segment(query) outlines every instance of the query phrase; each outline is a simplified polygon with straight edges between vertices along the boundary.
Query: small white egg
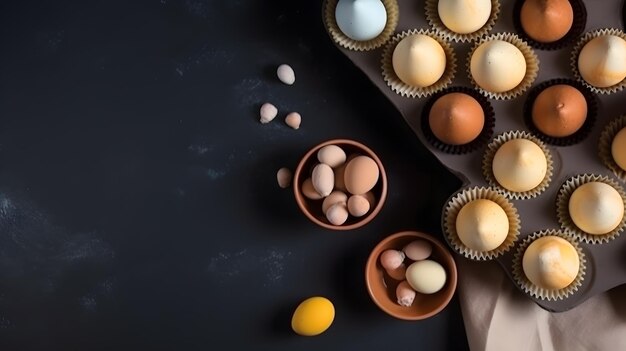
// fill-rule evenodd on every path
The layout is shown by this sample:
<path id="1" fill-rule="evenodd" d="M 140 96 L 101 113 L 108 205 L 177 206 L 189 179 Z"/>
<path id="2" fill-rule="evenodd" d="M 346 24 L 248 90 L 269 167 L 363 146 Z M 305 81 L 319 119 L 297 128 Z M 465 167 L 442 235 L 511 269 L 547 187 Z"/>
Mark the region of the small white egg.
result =
<path id="1" fill-rule="evenodd" d="M 346 160 L 346 154 L 342 148 L 336 145 L 326 145 L 318 150 L 317 157 L 320 162 L 328 165 L 332 168 L 338 167 L 344 164 Z"/>
<path id="2" fill-rule="evenodd" d="M 292 67 L 286 64 L 281 64 L 277 69 L 277 76 L 282 83 L 289 85 L 293 85 L 295 82 L 295 73 Z"/>
<path id="3" fill-rule="evenodd" d="M 437 262 L 430 260 L 423 260 L 412 263 L 406 270 L 406 279 L 407 281 L 415 291 L 425 294 L 432 294 L 442 289 L 447 279 L 445 269 Z"/>
<path id="4" fill-rule="evenodd" d="M 347 220 L 349 214 L 345 203 L 336 203 L 329 208 L 326 213 L 326 216 L 329 222 L 334 225 L 340 225 L 344 224 Z"/>
<path id="5" fill-rule="evenodd" d="M 269 103 L 265 103 L 261 106 L 260 111 L 260 121 L 262 124 L 266 124 L 270 122 L 277 116 L 278 112 L 278 110 L 273 104 Z"/>
<path id="6" fill-rule="evenodd" d="M 336 204 L 339 203 L 347 203 L 348 198 L 346 194 L 341 191 L 335 190 L 325 198 L 322 204 L 322 211 L 325 215 L 331 206 Z"/>
<path id="7" fill-rule="evenodd" d="M 348 200 L 347 204 L 349 212 L 352 216 L 361 217 L 368 213 L 370 209 L 370 203 L 367 198 L 363 195 L 352 195 Z"/>
<path id="8" fill-rule="evenodd" d="M 334 174 L 332 168 L 326 164 L 320 163 L 313 168 L 311 180 L 312 178 L 313 187 L 316 189 L 318 193 L 324 197 L 328 196 L 333 190 L 334 186 Z"/>

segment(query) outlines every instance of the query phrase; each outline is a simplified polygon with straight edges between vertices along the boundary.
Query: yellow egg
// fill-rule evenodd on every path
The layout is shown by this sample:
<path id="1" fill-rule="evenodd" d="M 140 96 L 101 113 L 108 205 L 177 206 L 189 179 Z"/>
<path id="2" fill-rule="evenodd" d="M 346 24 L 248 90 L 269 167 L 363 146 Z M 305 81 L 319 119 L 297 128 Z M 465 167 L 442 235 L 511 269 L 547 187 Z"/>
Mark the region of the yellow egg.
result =
<path id="1" fill-rule="evenodd" d="M 292 318 L 292 329 L 298 334 L 305 336 L 313 336 L 321 334 L 328 329 L 334 320 L 335 312 L 332 302 L 323 297 L 316 296 L 304 300 L 296 309 Z"/>

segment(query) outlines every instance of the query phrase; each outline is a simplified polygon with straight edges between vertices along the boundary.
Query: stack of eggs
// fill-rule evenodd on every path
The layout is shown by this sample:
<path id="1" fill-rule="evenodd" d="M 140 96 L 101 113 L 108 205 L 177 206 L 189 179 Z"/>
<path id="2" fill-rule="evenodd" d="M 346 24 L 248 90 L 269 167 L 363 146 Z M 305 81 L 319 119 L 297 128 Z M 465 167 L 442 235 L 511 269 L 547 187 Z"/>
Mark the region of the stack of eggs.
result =
<path id="1" fill-rule="evenodd" d="M 586 33 L 588 0 L 517 0 L 503 9 L 511 10 L 514 30 L 490 33 L 500 15 L 502 0 L 425 0 L 422 5 L 429 28 L 424 28 L 415 11 L 403 17 L 403 32 L 395 32 L 399 7 L 410 8 L 410 0 L 327 0 L 325 23 L 337 45 L 349 50 L 344 52 L 374 80 L 379 73 L 392 92 L 408 99 L 391 99 L 400 111 L 413 113 L 421 108 L 421 119 L 416 128 L 412 115 L 403 116 L 431 146 L 431 150 L 445 165 L 472 180 L 483 178 L 488 187 L 467 186 L 452 197 L 444 211 L 444 232 L 449 245 L 466 258 L 482 261 L 498 259 L 523 291 L 543 302 L 539 305 L 557 310 L 568 304 L 550 305 L 577 292 L 584 295 L 590 292 L 579 290 L 585 275 L 592 286 L 600 281 L 600 290 L 608 286 L 604 281 L 610 274 L 598 269 L 594 255 L 603 254 L 601 244 L 610 243 L 626 230 L 626 191 L 622 188 L 626 178 L 626 116 L 605 116 L 599 96 L 616 93 L 626 88 L 626 34 L 618 28 L 597 29 Z M 405 248 L 393 248 L 380 254 L 379 260 L 397 295 L 399 305 L 409 306 L 416 293 L 428 294 L 429 289 L 419 285 L 441 275 L 431 268 L 429 277 L 415 278 L 417 264 L 429 261 L 423 258 L 412 258 Z M 570 63 L 573 77 L 549 79 L 533 86 L 539 72 L 539 52 L 564 49 L 571 50 Z M 545 222 L 532 205 L 513 202 L 538 198 L 544 206 L 554 207 L 553 189 L 559 186 L 555 210 L 550 216 L 557 231 L 530 227 Z M 462 85 L 450 86 L 455 80 L 457 48 L 469 49 L 465 58 L 466 80 L 456 79 Z M 586 151 L 599 149 L 600 160 L 589 159 L 590 151 L 579 156 L 568 147 L 580 143 Z M 605 127 L 600 139 L 590 138 L 595 123 L 604 121 Z M 370 66 L 375 57 L 362 58 L 363 54 L 348 51 L 369 51 L 381 61 L 380 70 Z M 548 70 L 540 75 L 562 74 L 563 65 L 548 64 Z M 342 34 L 352 41 L 349 45 L 338 39 L 329 23 L 334 23 Z M 482 177 L 477 172 L 475 152 L 482 153 Z M 600 174 L 608 168 L 617 178 Z M 511 108 L 502 109 L 506 100 L 512 100 Z M 373 51 L 377 46 L 385 46 L 382 51 Z M 469 48 L 455 45 L 469 42 Z M 563 174 L 577 174 L 563 180 Z M 430 97 L 424 104 L 420 98 Z"/>
<path id="2" fill-rule="evenodd" d="M 378 165 L 371 157 L 354 153 L 348 157 L 343 149 L 336 145 L 326 145 L 317 152 L 317 162 L 311 171 L 311 177 L 306 179 L 302 185 L 302 192 L 305 197 L 311 200 L 322 200 L 321 208 L 328 221 L 333 225 L 339 226 L 345 223 L 351 215 L 355 217 L 362 217 L 375 207 L 376 199 L 371 191 L 379 180 L 380 172 Z"/>
<path id="3" fill-rule="evenodd" d="M 427 294 L 434 294 L 444 287 L 447 277 L 446 272 L 441 264 L 429 258 L 432 252 L 432 245 L 425 240 L 418 239 L 411 242 L 399 250 L 393 249 L 384 250 L 380 255 L 380 263 L 389 277 L 400 282 L 396 288 L 397 303 L 402 306 L 411 306 L 415 299 L 416 293 Z"/>

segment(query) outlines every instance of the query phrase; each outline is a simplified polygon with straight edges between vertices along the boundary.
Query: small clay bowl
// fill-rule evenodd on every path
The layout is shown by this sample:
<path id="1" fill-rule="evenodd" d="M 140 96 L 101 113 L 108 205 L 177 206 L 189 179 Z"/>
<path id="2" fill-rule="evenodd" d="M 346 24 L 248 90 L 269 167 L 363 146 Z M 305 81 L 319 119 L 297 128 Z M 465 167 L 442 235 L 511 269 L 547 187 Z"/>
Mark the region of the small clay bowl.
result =
<path id="1" fill-rule="evenodd" d="M 296 202 L 302 212 L 313 222 L 322 227 L 333 230 L 352 230 L 363 226 L 373 220 L 382 208 L 387 196 L 387 178 L 385 170 L 381 161 L 377 155 L 368 147 L 354 140 L 342 139 L 334 139 L 323 142 L 317 145 L 308 151 L 301 159 L 294 173 L 293 182 L 293 188 Z M 342 148 L 349 157 L 352 154 L 356 154 L 368 156 L 374 160 L 378 166 L 379 170 L 379 178 L 377 183 L 371 191 L 374 195 L 375 200 L 368 213 L 361 217 L 356 217 L 349 215 L 347 221 L 341 225 L 335 225 L 329 222 L 322 210 L 322 204 L 323 200 L 312 200 L 304 196 L 302 192 L 302 185 L 306 179 L 310 177 L 312 170 L 319 162 L 317 158 L 317 152 L 323 147 L 329 145 L 336 145 Z"/>
<path id="2" fill-rule="evenodd" d="M 457 284 L 457 269 L 452 255 L 446 246 L 429 234 L 413 231 L 404 231 L 389 236 L 382 240 L 372 251 L 367 261 L 365 271 L 365 282 L 370 296 L 376 305 L 382 310 L 393 317 L 404 320 L 422 320 L 434 316 L 448 305 L 455 292 Z M 446 272 L 446 282 L 443 288 L 434 294 L 425 294 L 417 293 L 413 305 L 406 307 L 397 304 L 396 287 L 400 282 L 389 277 L 380 263 L 380 256 L 382 252 L 388 249 L 402 250 L 404 246 L 417 239 L 423 239 L 431 243 L 433 249 L 430 258 L 442 265 Z"/>

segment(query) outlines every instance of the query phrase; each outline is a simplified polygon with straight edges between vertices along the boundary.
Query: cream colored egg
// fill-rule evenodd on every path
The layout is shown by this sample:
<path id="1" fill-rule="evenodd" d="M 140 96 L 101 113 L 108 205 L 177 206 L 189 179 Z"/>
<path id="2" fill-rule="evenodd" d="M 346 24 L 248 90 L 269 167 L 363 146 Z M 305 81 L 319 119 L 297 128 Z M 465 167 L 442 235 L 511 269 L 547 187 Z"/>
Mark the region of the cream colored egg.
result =
<path id="1" fill-rule="evenodd" d="M 433 249 L 432 245 L 426 240 L 422 239 L 417 239 L 404 246 L 402 250 L 409 259 L 416 261 L 427 259 L 432 253 Z"/>
<path id="2" fill-rule="evenodd" d="M 358 195 L 363 194 L 371 190 L 375 186 L 378 181 L 380 172 L 378 166 L 374 160 L 367 156 L 358 156 L 347 163 L 344 175 L 344 181 L 348 192 L 354 195 Z"/>
<path id="3" fill-rule="evenodd" d="M 572 194 L 569 201 L 569 211 L 571 218 L 576 226 L 585 232 L 594 235 L 600 235 L 609 233 L 617 227 L 622 221 L 624 214 L 624 201 L 618 191 L 610 185 L 602 182 L 590 182 L 582 185 L 575 190 Z"/>
<path id="4" fill-rule="evenodd" d="M 491 0 L 438 0 L 438 11 L 440 19 L 447 28 L 454 32 L 462 34 L 467 34 L 475 32 L 484 26 L 489 19 L 492 7 Z"/>
<path id="5" fill-rule="evenodd" d="M 493 201 L 485 199 L 478 199 L 470 202 L 463 206 L 457 215 L 456 224 L 456 231 L 461 242 L 469 248 L 481 252 L 487 252 L 498 248 L 505 240 L 508 235 L 509 227 L 509 221 L 505 211 L 502 207 Z"/>
<path id="6" fill-rule="evenodd" d="M 533 284 L 545 289 L 563 289 L 572 283 L 575 279 L 578 273 L 580 266 L 580 260 L 577 252 L 573 245 L 566 240 L 562 238 L 554 236 L 546 236 L 537 239 L 531 243 L 525 251 L 523 256 L 522 263 L 523 271 L 526 276 Z"/>
<path id="7" fill-rule="evenodd" d="M 346 160 L 346 154 L 342 148 L 336 145 L 328 145 L 323 147 L 318 151 L 317 156 L 319 162 L 329 165 L 332 169 L 342 165 Z"/>
<path id="8" fill-rule="evenodd" d="M 345 193 L 341 191 L 335 190 L 325 198 L 322 204 L 322 211 L 325 215 L 326 214 L 329 208 L 333 205 L 339 203 L 347 203 L 348 199 L 348 197 Z"/>
<path id="9" fill-rule="evenodd" d="M 345 203 L 336 203 L 330 207 L 326 212 L 326 216 L 329 222 L 334 225 L 342 225 L 347 221 L 349 214 L 347 207 Z"/>
<path id="10" fill-rule="evenodd" d="M 406 270 L 406 279 L 410 286 L 416 291 L 425 294 L 431 294 L 435 293 L 443 288 L 447 278 L 445 269 L 436 261 L 428 260 L 423 260 L 412 263 Z"/>
<path id="11" fill-rule="evenodd" d="M 612 142 L 612 146 L 611 150 L 612 156 L 617 165 L 622 169 L 626 171 L 626 126 L 617 133 Z"/>
<path id="12" fill-rule="evenodd" d="M 291 170 L 285 167 L 281 167 L 277 172 L 276 179 L 277 177 L 277 182 L 280 188 L 285 188 L 290 187 L 293 176 Z"/>
<path id="13" fill-rule="evenodd" d="M 492 40 L 481 44 L 472 54 L 470 65 L 470 69 L 472 77 L 479 86 L 487 91 L 495 93 L 500 93 L 512 90 L 522 82 L 526 74 L 526 61 L 521 51 L 514 45 L 508 42 L 501 40 Z"/>
<path id="14" fill-rule="evenodd" d="M 618 36 L 610 35 L 603 35 L 590 40 L 582 49 L 579 55 L 578 62 L 578 68 L 581 75 L 584 80 L 595 87 L 604 88 L 616 85 L 626 78 L 626 41 Z"/>
<path id="15" fill-rule="evenodd" d="M 325 164 L 321 163 L 314 167 L 311 178 L 313 186 L 318 193 L 324 197 L 328 196 L 332 191 L 334 187 L 334 173 L 331 167 Z"/>
<path id="16" fill-rule="evenodd" d="M 445 70 L 446 64 L 446 57 L 444 49 L 436 40 L 429 36 L 420 34 L 414 34 L 404 38 L 399 42 L 394 50 L 392 58 L 392 63 L 394 71 L 398 77 L 405 83 L 412 86 L 421 87 L 431 86 L 441 78 Z"/>
<path id="17" fill-rule="evenodd" d="M 348 200 L 347 204 L 349 212 L 352 216 L 361 217 L 368 213 L 370 209 L 370 204 L 367 198 L 363 195 L 352 195 Z"/>
<path id="18" fill-rule="evenodd" d="M 492 168 L 494 176 L 499 184 L 503 187 L 514 192 L 523 192 L 532 190 L 542 183 L 547 173 L 547 159 L 542 149 L 535 142 L 525 139 L 513 139 L 503 144 L 496 152 L 492 164 Z"/>

